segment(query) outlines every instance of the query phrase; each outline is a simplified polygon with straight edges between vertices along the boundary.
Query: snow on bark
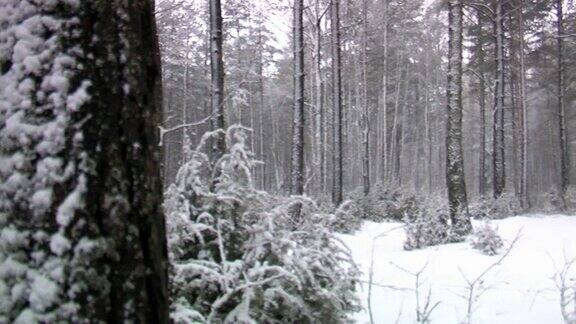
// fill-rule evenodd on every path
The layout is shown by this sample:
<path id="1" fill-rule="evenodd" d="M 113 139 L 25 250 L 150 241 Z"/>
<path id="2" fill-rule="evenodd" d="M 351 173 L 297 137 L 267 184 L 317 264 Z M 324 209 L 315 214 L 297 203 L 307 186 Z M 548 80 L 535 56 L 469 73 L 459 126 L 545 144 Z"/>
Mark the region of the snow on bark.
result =
<path id="1" fill-rule="evenodd" d="M 164 247 L 163 218 L 159 212 L 161 184 L 159 180 L 155 130 L 157 116 L 154 75 L 158 75 L 152 58 L 155 45 L 150 2 L 54 0 L 3 0 L 0 4 L 0 156 L 0 322 L 78 322 L 137 319 L 143 322 L 165 322 L 167 318 L 166 265 L 161 262 Z M 147 54 L 150 60 L 134 56 L 136 51 Z"/>
<path id="2" fill-rule="evenodd" d="M 83 289 L 67 281 L 65 274 L 73 256 L 68 227 L 76 211 L 84 206 L 82 196 L 86 190 L 84 171 L 89 161 L 81 148 L 83 135 L 79 128 L 80 122 L 74 116 L 89 98 L 87 89 L 90 84 L 88 80 L 72 81 L 80 67 L 76 58 L 83 53 L 79 48 L 63 44 L 78 30 L 79 1 L 39 1 L 5 0 L 0 6 L 0 62 L 1 69 L 0 84 L 0 278 L 2 307 L 0 321 L 25 320 L 48 322 L 71 318 L 79 306 L 71 299 Z"/>
<path id="3" fill-rule="evenodd" d="M 462 144 L 462 45 L 462 3 L 458 0 L 451 0 L 448 5 L 449 15 L 449 37 L 447 103 L 448 117 L 446 146 L 447 144 L 447 166 L 446 175 L 450 215 L 452 222 L 452 229 L 456 235 L 468 234 L 471 230 L 471 225 L 468 213 L 466 186 L 464 175 L 464 166 Z"/>
<path id="4" fill-rule="evenodd" d="M 294 0 L 293 23 L 294 39 L 293 43 L 294 57 L 294 73 L 293 77 L 294 81 L 294 93 L 293 116 L 292 128 L 293 128 L 292 148 L 291 163 L 291 182 L 290 193 L 294 195 L 301 195 L 304 191 L 304 129 L 305 125 L 304 116 L 304 88 L 305 84 L 304 63 L 304 44 L 303 21 L 303 0 Z"/>

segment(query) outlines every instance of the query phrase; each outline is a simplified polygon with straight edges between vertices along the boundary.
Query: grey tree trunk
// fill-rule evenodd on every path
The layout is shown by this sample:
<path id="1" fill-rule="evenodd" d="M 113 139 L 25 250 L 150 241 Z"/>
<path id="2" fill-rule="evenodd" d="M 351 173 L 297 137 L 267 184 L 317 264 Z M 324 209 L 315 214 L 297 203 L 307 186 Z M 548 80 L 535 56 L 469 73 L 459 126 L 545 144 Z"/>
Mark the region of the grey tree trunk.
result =
<path id="1" fill-rule="evenodd" d="M 367 0 L 363 0 L 363 21 L 362 44 L 362 81 L 363 89 L 362 98 L 363 102 L 362 113 L 362 131 L 363 161 L 362 166 L 363 188 L 364 195 L 368 195 L 370 190 L 370 148 L 369 135 L 370 131 L 369 116 L 368 98 L 367 69 L 368 25 L 367 16 Z"/>
<path id="2" fill-rule="evenodd" d="M 565 89 L 565 71 L 563 51 L 564 20 L 562 0 L 556 0 L 557 28 L 557 49 L 558 79 L 557 86 L 558 108 L 559 127 L 560 161 L 560 189 L 563 196 L 565 194 L 569 183 L 569 175 L 570 167 L 568 149 L 566 124 L 565 101 L 564 103 Z"/>
<path id="3" fill-rule="evenodd" d="M 294 0 L 293 13 L 293 42 L 294 64 L 294 87 L 293 120 L 292 127 L 293 131 L 291 161 L 291 180 L 290 193 L 294 195 L 301 195 L 304 191 L 304 129 L 305 125 L 304 116 L 304 87 L 305 83 L 304 64 L 304 46 L 303 23 L 303 0 Z"/>
<path id="4" fill-rule="evenodd" d="M 339 0 L 331 0 L 331 36 L 332 68 L 332 81 L 333 125 L 333 179 L 332 202 L 337 206 L 341 205 L 343 198 L 343 153 L 342 118 L 341 71 L 340 25 L 339 14 Z"/>
<path id="5" fill-rule="evenodd" d="M 495 49 L 495 58 L 496 68 L 494 94 L 493 127 L 493 152 L 492 156 L 493 172 L 493 194 L 495 198 L 499 198 L 502 194 L 505 188 L 506 181 L 505 164 L 504 121 L 505 95 L 505 81 L 504 42 L 503 19 L 503 0 L 495 0 L 494 5 L 494 35 L 496 40 Z"/>
<path id="6" fill-rule="evenodd" d="M 35 321 L 44 323 L 67 322 L 108 322 L 169 323 L 167 255 L 164 219 L 162 211 L 162 188 L 157 128 L 161 117 L 161 75 L 152 1 L 36 1 L 2 0 L 0 9 L 5 15 L 0 33 L 0 85 L 0 159 L 5 163 L 0 173 L 0 183 L 5 184 L 20 179 L 16 191 L 1 185 L 0 228 L 18 238 L 19 243 L 0 245 L 0 264 L 17 263 L 19 271 L 1 274 L 5 290 L 22 292 L 5 304 L 2 315 L 9 323 L 25 312 Z M 16 44 L 32 39 L 37 42 L 26 56 L 14 55 Z M 42 62 L 37 69 L 24 69 L 31 57 L 42 57 Z M 46 21 L 31 29 L 26 27 L 32 21 Z M 17 87 L 27 81 L 29 88 Z M 42 300 L 33 304 L 39 293 Z"/>
<path id="7" fill-rule="evenodd" d="M 451 0 L 448 2 L 449 28 L 448 62 L 447 99 L 447 108 L 448 112 L 446 146 L 447 150 L 446 171 L 446 175 L 448 194 L 448 199 L 453 231 L 458 235 L 467 235 L 472 229 L 470 220 L 467 209 L 468 207 L 464 170 L 462 143 L 462 49 L 463 44 L 462 27 L 462 4 L 460 0 Z"/>
<path id="8" fill-rule="evenodd" d="M 388 119 L 387 114 L 388 108 L 387 104 L 388 98 L 388 91 L 387 87 L 388 83 L 388 29 L 388 0 L 384 0 L 384 22 L 383 45 L 383 63 L 382 86 L 382 108 L 380 112 L 381 116 L 381 125 L 379 125 L 380 137 L 378 148 L 381 150 L 376 159 L 380 159 L 378 165 L 380 166 L 379 175 L 379 179 L 384 182 L 386 181 L 388 169 Z"/>
<path id="9" fill-rule="evenodd" d="M 210 55 L 211 77 L 211 127 L 212 131 L 225 130 L 224 96 L 224 73 L 223 52 L 222 47 L 223 39 L 221 5 L 220 0 L 209 0 L 210 18 Z M 212 142 L 212 150 L 211 159 L 213 164 L 219 160 L 225 152 L 226 146 L 224 133 L 221 132 L 215 136 Z"/>
<path id="10" fill-rule="evenodd" d="M 520 4 L 521 8 L 518 14 L 519 26 L 520 48 L 520 94 L 522 121 L 522 146 L 520 159 L 521 171 L 521 182 L 520 186 L 521 196 L 521 200 L 524 209 L 530 208 L 530 201 L 527 183 L 528 171 L 527 165 L 528 143 L 529 130 L 528 129 L 528 113 L 526 97 L 526 79 L 525 56 L 525 46 L 524 23 L 523 12 L 524 4 L 524 0 L 520 0 Z"/>

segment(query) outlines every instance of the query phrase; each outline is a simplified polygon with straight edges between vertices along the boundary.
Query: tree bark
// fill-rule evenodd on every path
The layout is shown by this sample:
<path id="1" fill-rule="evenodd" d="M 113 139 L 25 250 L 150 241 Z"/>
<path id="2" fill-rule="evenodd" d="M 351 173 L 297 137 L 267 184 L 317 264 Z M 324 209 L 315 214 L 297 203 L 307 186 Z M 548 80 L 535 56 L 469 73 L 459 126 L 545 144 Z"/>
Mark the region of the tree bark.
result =
<path id="1" fill-rule="evenodd" d="M 304 46 L 303 23 L 303 0 L 294 0 L 293 13 L 293 42 L 294 64 L 294 79 L 293 128 L 291 167 L 291 180 L 290 193 L 293 195 L 302 195 L 304 191 L 304 129 L 305 125 L 304 116 L 304 87 L 305 83 L 304 64 Z"/>
<path id="2" fill-rule="evenodd" d="M 460 235 L 467 235 L 472 229 L 468 213 L 466 186 L 465 181 L 462 142 L 462 50 L 463 43 L 462 28 L 462 4 L 460 0 L 451 0 L 448 2 L 449 20 L 448 69 L 447 92 L 447 108 L 448 112 L 446 146 L 447 148 L 447 161 L 446 175 L 448 194 L 448 198 L 452 228 L 455 234 Z"/>
<path id="3" fill-rule="evenodd" d="M 211 77 L 211 129 L 213 132 L 220 131 L 217 135 L 216 133 L 212 141 L 211 162 L 215 163 L 221 158 L 225 151 L 226 147 L 225 137 L 224 133 L 225 129 L 224 96 L 224 73 L 223 52 L 222 48 L 223 38 L 222 23 L 221 4 L 220 0 L 209 0 L 210 18 L 210 55 Z"/>
<path id="4" fill-rule="evenodd" d="M 505 81 L 504 42 L 503 19 L 503 0 L 494 0 L 494 36 L 496 41 L 495 46 L 495 60 L 496 66 L 494 99 L 493 122 L 493 157 L 492 161 L 493 167 L 493 192 L 494 198 L 499 198 L 502 194 L 505 188 L 506 180 L 505 168 L 504 123 L 505 93 Z"/>
<path id="5" fill-rule="evenodd" d="M 557 63 L 558 75 L 557 90 L 558 106 L 560 155 L 560 186 L 561 194 L 564 195 L 567 190 L 569 182 L 569 173 L 570 169 L 567 138 L 565 105 L 564 101 L 565 91 L 565 71 L 563 51 L 564 22 L 563 7 L 562 0 L 556 0 L 557 28 Z"/>
<path id="6" fill-rule="evenodd" d="M 332 79 L 333 125 L 333 179 L 332 202 L 337 206 L 341 205 L 343 198 L 343 160 L 342 111 L 341 76 L 341 59 L 340 36 L 339 5 L 339 0 L 331 0 L 331 32 L 332 72 Z"/>
<path id="7" fill-rule="evenodd" d="M 2 314 L 11 322 L 25 311 L 29 317 L 19 319 L 48 323 L 60 322 L 169 323 L 168 267 L 164 219 L 162 211 L 162 187 L 157 129 L 161 116 L 161 74 L 152 1 L 37 1 L 3 0 L 0 5 L 0 11 L 12 16 L 5 20 L 1 31 L 0 76 L 0 158 L 5 164 L 0 173 L 0 184 L 14 183 L 16 174 L 21 180 L 16 191 L 1 185 L 0 228 L 19 237 L 20 244 L 0 246 L 0 264 L 17 262 L 21 271 L 2 275 L 9 291 L 22 291 Z M 13 55 L 19 39 L 26 42 L 33 38 L 36 44 L 25 57 Z M 24 69 L 31 57 L 41 57 L 43 63 L 36 69 Z M 24 33 L 13 33 L 28 26 L 31 21 L 43 21 Z M 25 91 L 17 85 L 34 80 Z M 42 297 L 41 305 L 32 303 L 39 293 Z"/>
<path id="8" fill-rule="evenodd" d="M 521 201 L 524 209 L 528 209 L 530 206 L 530 202 L 527 181 L 528 176 L 527 171 L 528 138 L 529 134 L 528 125 L 528 110 L 526 98 L 526 79 L 525 56 L 525 46 L 524 23 L 523 11 L 524 7 L 524 0 L 520 0 L 520 4 L 521 8 L 518 14 L 519 26 L 520 48 L 520 94 L 522 122 L 522 135 L 521 133 L 522 141 L 522 145 L 520 161 L 521 167 L 521 182 L 520 186 L 521 196 Z"/>
<path id="9" fill-rule="evenodd" d="M 369 116 L 368 98 L 367 69 L 368 26 L 367 17 L 367 0 L 363 0 L 363 21 L 362 44 L 362 82 L 363 88 L 362 97 L 363 101 L 362 114 L 362 131 L 363 161 L 362 166 L 363 188 L 364 195 L 368 195 L 370 190 L 370 148 L 369 135 L 370 131 Z"/>

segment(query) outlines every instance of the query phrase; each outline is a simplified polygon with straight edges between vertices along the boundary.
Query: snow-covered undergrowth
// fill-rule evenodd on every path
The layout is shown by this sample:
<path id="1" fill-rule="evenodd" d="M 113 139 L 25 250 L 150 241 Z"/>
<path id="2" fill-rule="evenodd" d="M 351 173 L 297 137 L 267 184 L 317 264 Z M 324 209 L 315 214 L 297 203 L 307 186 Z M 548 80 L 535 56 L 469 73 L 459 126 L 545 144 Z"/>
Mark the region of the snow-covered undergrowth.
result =
<path id="1" fill-rule="evenodd" d="M 239 127 L 231 127 L 226 134 L 228 150 L 214 166 L 204 151 L 212 136 L 220 136 L 216 133 L 207 133 L 196 150 L 186 152 L 188 162 L 181 167 L 175 184 L 168 190 L 165 204 L 167 223 L 171 277 L 172 316 L 176 323 L 204 322 L 213 323 L 291 323 L 338 323 L 345 322 L 358 305 L 354 289 L 357 278 L 357 269 L 352 262 L 349 251 L 331 231 L 337 215 L 319 213 L 315 203 L 304 197 L 278 198 L 256 190 L 251 184 L 250 169 L 254 162 L 244 147 L 246 131 Z M 300 217 L 295 217 L 295 205 L 300 205 Z"/>
<path id="2" fill-rule="evenodd" d="M 373 277 L 371 304 L 375 323 L 416 323 L 415 273 L 424 268 L 420 276 L 420 309 L 424 308 L 429 291 L 430 293 L 430 308 L 439 302 L 430 315 L 431 322 L 438 323 L 553 323 L 563 323 L 558 285 L 561 273 L 567 268 L 567 262 L 576 257 L 576 216 L 550 215 L 527 215 L 492 221 L 505 243 L 498 255 L 488 256 L 473 248 L 469 242 L 442 245 L 419 250 L 405 251 L 403 247 L 405 236 L 401 223 L 364 223 L 362 229 L 353 235 L 340 235 L 352 250 L 353 256 L 364 274 L 362 288 L 358 293 L 365 310 L 357 314 L 355 319 L 359 323 L 370 323 L 367 301 L 372 245 L 374 240 Z M 471 308 L 471 315 L 468 320 L 468 281 L 472 281 L 500 258 L 520 232 L 519 236 L 509 254 L 477 283 L 475 299 Z M 564 276 L 569 302 L 566 308 L 567 313 L 573 312 L 576 266 L 571 266 Z M 475 220 L 474 227 L 479 229 L 485 222 Z"/>

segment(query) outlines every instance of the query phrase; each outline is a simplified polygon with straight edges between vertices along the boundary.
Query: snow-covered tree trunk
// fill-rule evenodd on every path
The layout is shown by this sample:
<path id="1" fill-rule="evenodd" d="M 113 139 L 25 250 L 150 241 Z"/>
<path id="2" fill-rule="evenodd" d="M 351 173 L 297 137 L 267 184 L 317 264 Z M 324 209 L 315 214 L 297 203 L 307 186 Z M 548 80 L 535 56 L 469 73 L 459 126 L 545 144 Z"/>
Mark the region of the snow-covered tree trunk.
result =
<path id="1" fill-rule="evenodd" d="M 448 60 L 447 101 L 448 120 L 447 118 L 447 134 L 446 143 L 447 155 L 446 175 L 449 207 L 453 230 L 456 234 L 463 235 L 468 234 L 471 230 L 471 223 L 468 215 L 466 186 L 465 181 L 462 142 L 462 51 L 463 44 L 462 27 L 462 16 L 463 12 L 461 0 L 449 0 L 448 5 L 449 27 Z"/>
<path id="2" fill-rule="evenodd" d="M 363 185 L 363 191 L 365 195 L 369 194 L 370 188 L 370 153 L 369 130 L 370 132 L 368 100 L 367 67 L 367 53 L 368 41 L 367 0 L 363 0 L 363 21 L 362 44 L 362 84 L 363 88 L 362 95 L 363 104 L 362 111 L 362 135 L 363 157 L 362 169 Z"/>
<path id="3" fill-rule="evenodd" d="M 2 306 L 0 322 L 43 323 L 70 322 L 74 323 L 111 322 L 168 323 L 167 256 L 164 219 L 161 208 L 162 200 L 157 126 L 160 121 L 161 103 L 160 70 L 152 1 L 2 0 L 0 4 L 0 239 L 0 296 Z"/>
<path id="4" fill-rule="evenodd" d="M 494 36 L 496 40 L 495 47 L 495 60 L 496 66 L 494 96 L 493 125 L 493 150 L 492 154 L 493 174 L 493 194 L 495 198 L 499 198 L 502 194 L 505 188 L 505 183 L 506 179 L 505 168 L 504 116 L 505 102 L 505 66 L 503 18 L 503 0 L 494 0 Z"/>
<path id="5" fill-rule="evenodd" d="M 223 52 L 222 48 L 223 38 L 221 4 L 220 0 L 209 0 L 210 22 L 210 55 L 211 77 L 211 127 L 212 131 L 221 130 L 225 130 L 224 93 L 224 73 Z M 225 152 L 226 147 L 224 132 L 217 134 L 212 142 L 212 147 L 211 158 L 213 163 L 219 160 Z"/>
<path id="6" fill-rule="evenodd" d="M 293 11 L 293 41 L 294 69 L 293 82 L 294 86 L 293 105 L 293 119 L 292 126 L 293 132 L 291 158 L 291 178 L 290 193 L 294 195 L 301 195 L 304 191 L 304 129 L 305 125 L 304 118 L 304 87 L 305 83 L 304 64 L 304 45 L 303 22 L 303 0 L 294 0 Z"/>
<path id="7" fill-rule="evenodd" d="M 343 159 L 342 108 L 341 73 L 341 59 L 340 36 L 339 0 L 331 0 L 330 6 L 331 16 L 331 41 L 332 63 L 332 92 L 333 114 L 333 142 L 334 142 L 332 154 L 333 154 L 333 179 L 332 202 L 338 206 L 342 203 L 343 197 Z"/>
<path id="8" fill-rule="evenodd" d="M 556 0 L 555 4 L 556 8 L 557 22 L 557 67 L 558 71 L 557 92 L 558 108 L 560 156 L 560 189 L 562 194 L 565 195 L 569 182 L 569 175 L 570 167 L 568 149 L 566 123 L 565 102 L 565 69 L 563 48 L 564 46 L 564 25 L 563 2 L 562 0 Z"/>

